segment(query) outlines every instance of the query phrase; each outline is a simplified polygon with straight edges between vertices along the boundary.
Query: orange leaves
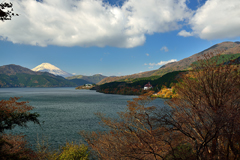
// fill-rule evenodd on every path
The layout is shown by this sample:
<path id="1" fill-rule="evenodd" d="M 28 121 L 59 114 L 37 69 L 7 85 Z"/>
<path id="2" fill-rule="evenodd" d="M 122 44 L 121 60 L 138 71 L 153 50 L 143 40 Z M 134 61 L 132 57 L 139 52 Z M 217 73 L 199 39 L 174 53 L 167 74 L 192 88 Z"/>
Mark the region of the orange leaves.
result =
<path id="1" fill-rule="evenodd" d="M 29 110 L 30 112 L 33 108 L 33 107 L 28 105 L 26 101 L 20 102 L 18 102 L 19 97 L 13 97 L 15 98 L 11 98 L 8 100 L 1 100 L 0 103 L 0 133 L 2 132 L 6 129 L 12 129 L 15 125 L 24 126 L 26 127 L 26 123 L 29 121 L 31 121 L 35 123 L 40 124 L 37 118 L 39 115 L 36 113 L 30 113 Z"/>
<path id="2" fill-rule="evenodd" d="M 16 101 L 20 99 L 21 98 L 17 97 L 12 98 L 12 97 L 8 100 L 1 100 L 0 103 L 0 110 L 3 111 L 8 114 L 10 113 L 14 113 L 14 112 L 18 113 L 22 113 L 32 110 L 33 108 L 32 106 L 28 106 L 27 104 L 28 102 L 18 102 Z"/>

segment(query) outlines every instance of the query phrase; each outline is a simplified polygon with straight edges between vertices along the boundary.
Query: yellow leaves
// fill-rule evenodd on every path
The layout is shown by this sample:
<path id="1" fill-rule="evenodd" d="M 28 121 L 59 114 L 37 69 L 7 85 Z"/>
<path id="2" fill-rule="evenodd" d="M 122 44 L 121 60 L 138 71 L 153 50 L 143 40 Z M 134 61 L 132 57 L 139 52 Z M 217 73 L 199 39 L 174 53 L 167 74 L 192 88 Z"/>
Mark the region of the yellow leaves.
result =
<path id="1" fill-rule="evenodd" d="M 174 88 L 172 87 L 173 88 L 168 88 L 165 86 L 155 95 L 153 96 L 156 97 L 161 98 L 165 98 L 169 99 L 175 97 L 173 98 L 177 98 L 179 96 L 177 94 L 173 92 Z"/>
<path id="2" fill-rule="evenodd" d="M 89 155 L 88 148 L 88 147 L 83 144 L 79 145 L 72 142 L 70 143 L 67 142 L 66 145 L 61 148 L 62 150 L 61 154 L 59 156 L 59 160 L 65 160 L 67 159 L 72 160 L 76 159 L 87 160 Z"/>

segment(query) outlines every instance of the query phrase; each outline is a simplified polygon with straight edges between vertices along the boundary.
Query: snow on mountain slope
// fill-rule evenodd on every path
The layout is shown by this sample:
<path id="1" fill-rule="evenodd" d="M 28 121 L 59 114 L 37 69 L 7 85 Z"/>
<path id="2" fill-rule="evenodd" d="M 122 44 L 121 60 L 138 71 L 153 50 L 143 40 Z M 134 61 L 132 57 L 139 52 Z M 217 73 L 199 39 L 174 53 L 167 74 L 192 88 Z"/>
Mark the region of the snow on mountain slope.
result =
<path id="1" fill-rule="evenodd" d="M 52 74 L 57 75 L 64 77 L 66 77 L 73 76 L 73 75 L 64 71 L 53 65 L 49 63 L 43 63 L 41 64 L 31 70 L 34 71 L 48 72 Z"/>

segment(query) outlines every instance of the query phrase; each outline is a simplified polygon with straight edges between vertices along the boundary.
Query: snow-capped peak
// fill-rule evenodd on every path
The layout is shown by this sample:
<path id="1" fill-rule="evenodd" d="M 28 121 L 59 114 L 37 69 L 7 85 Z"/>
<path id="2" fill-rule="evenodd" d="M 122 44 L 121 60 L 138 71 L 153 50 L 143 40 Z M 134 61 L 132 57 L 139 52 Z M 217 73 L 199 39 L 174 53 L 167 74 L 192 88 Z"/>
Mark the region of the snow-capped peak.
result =
<path id="1" fill-rule="evenodd" d="M 55 70 L 61 70 L 59 68 L 49 63 L 43 63 L 32 69 L 34 71 L 39 71 L 44 69 Z"/>
<path id="2" fill-rule="evenodd" d="M 39 65 L 32 69 L 34 71 L 48 72 L 52 74 L 61 76 L 66 77 L 72 76 L 72 74 L 68 73 L 64 71 L 63 71 L 57 67 L 49 63 L 43 63 Z"/>

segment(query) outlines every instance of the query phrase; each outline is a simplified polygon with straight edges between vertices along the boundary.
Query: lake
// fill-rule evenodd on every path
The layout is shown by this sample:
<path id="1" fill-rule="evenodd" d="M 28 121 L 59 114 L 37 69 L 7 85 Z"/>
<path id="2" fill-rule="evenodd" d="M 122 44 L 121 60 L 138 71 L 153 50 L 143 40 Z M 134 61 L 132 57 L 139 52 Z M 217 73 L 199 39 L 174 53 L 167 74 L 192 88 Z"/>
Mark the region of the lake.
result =
<path id="1" fill-rule="evenodd" d="M 67 88 L 0 88 L 0 99 L 9 99 L 9 97 L 21 97 L 20 101 L 29 101 L 29 104 L 34 107 L 33 112 L 36 112 L 40 114 L 39 120 L 42 122 L 41 128 L 38 124 L 28 123 L 28 128 L 15 127 L 10 133 L 22 133 L 27 135 L 27 139 L 33 146 L 36 144 L 37 138 L 42 139 L 43 136 L 47 140 L 51 147 L 56 148 L 60 145 L 64 145 L 68 141 L 73 141 L 78 142 L 82 140 L 80 135 L 77 133 L 81 130 L 95 131 L 100 130 L 107 130 L 99 126 L 99 118 L 96 117 L 94 113 L 101 112 L 111 117 L 117 117 L 117 112 L 125 111 L 126 109 L 127 101 L 131 100 L 137 96 L 118 95 L 98 93 L 98 92 L 91 90 L 77 90 L 74 88 L 71 87 Z M 160 99 L 155 99 L 151 105 L 164 106 L 164 100 Z"/>

